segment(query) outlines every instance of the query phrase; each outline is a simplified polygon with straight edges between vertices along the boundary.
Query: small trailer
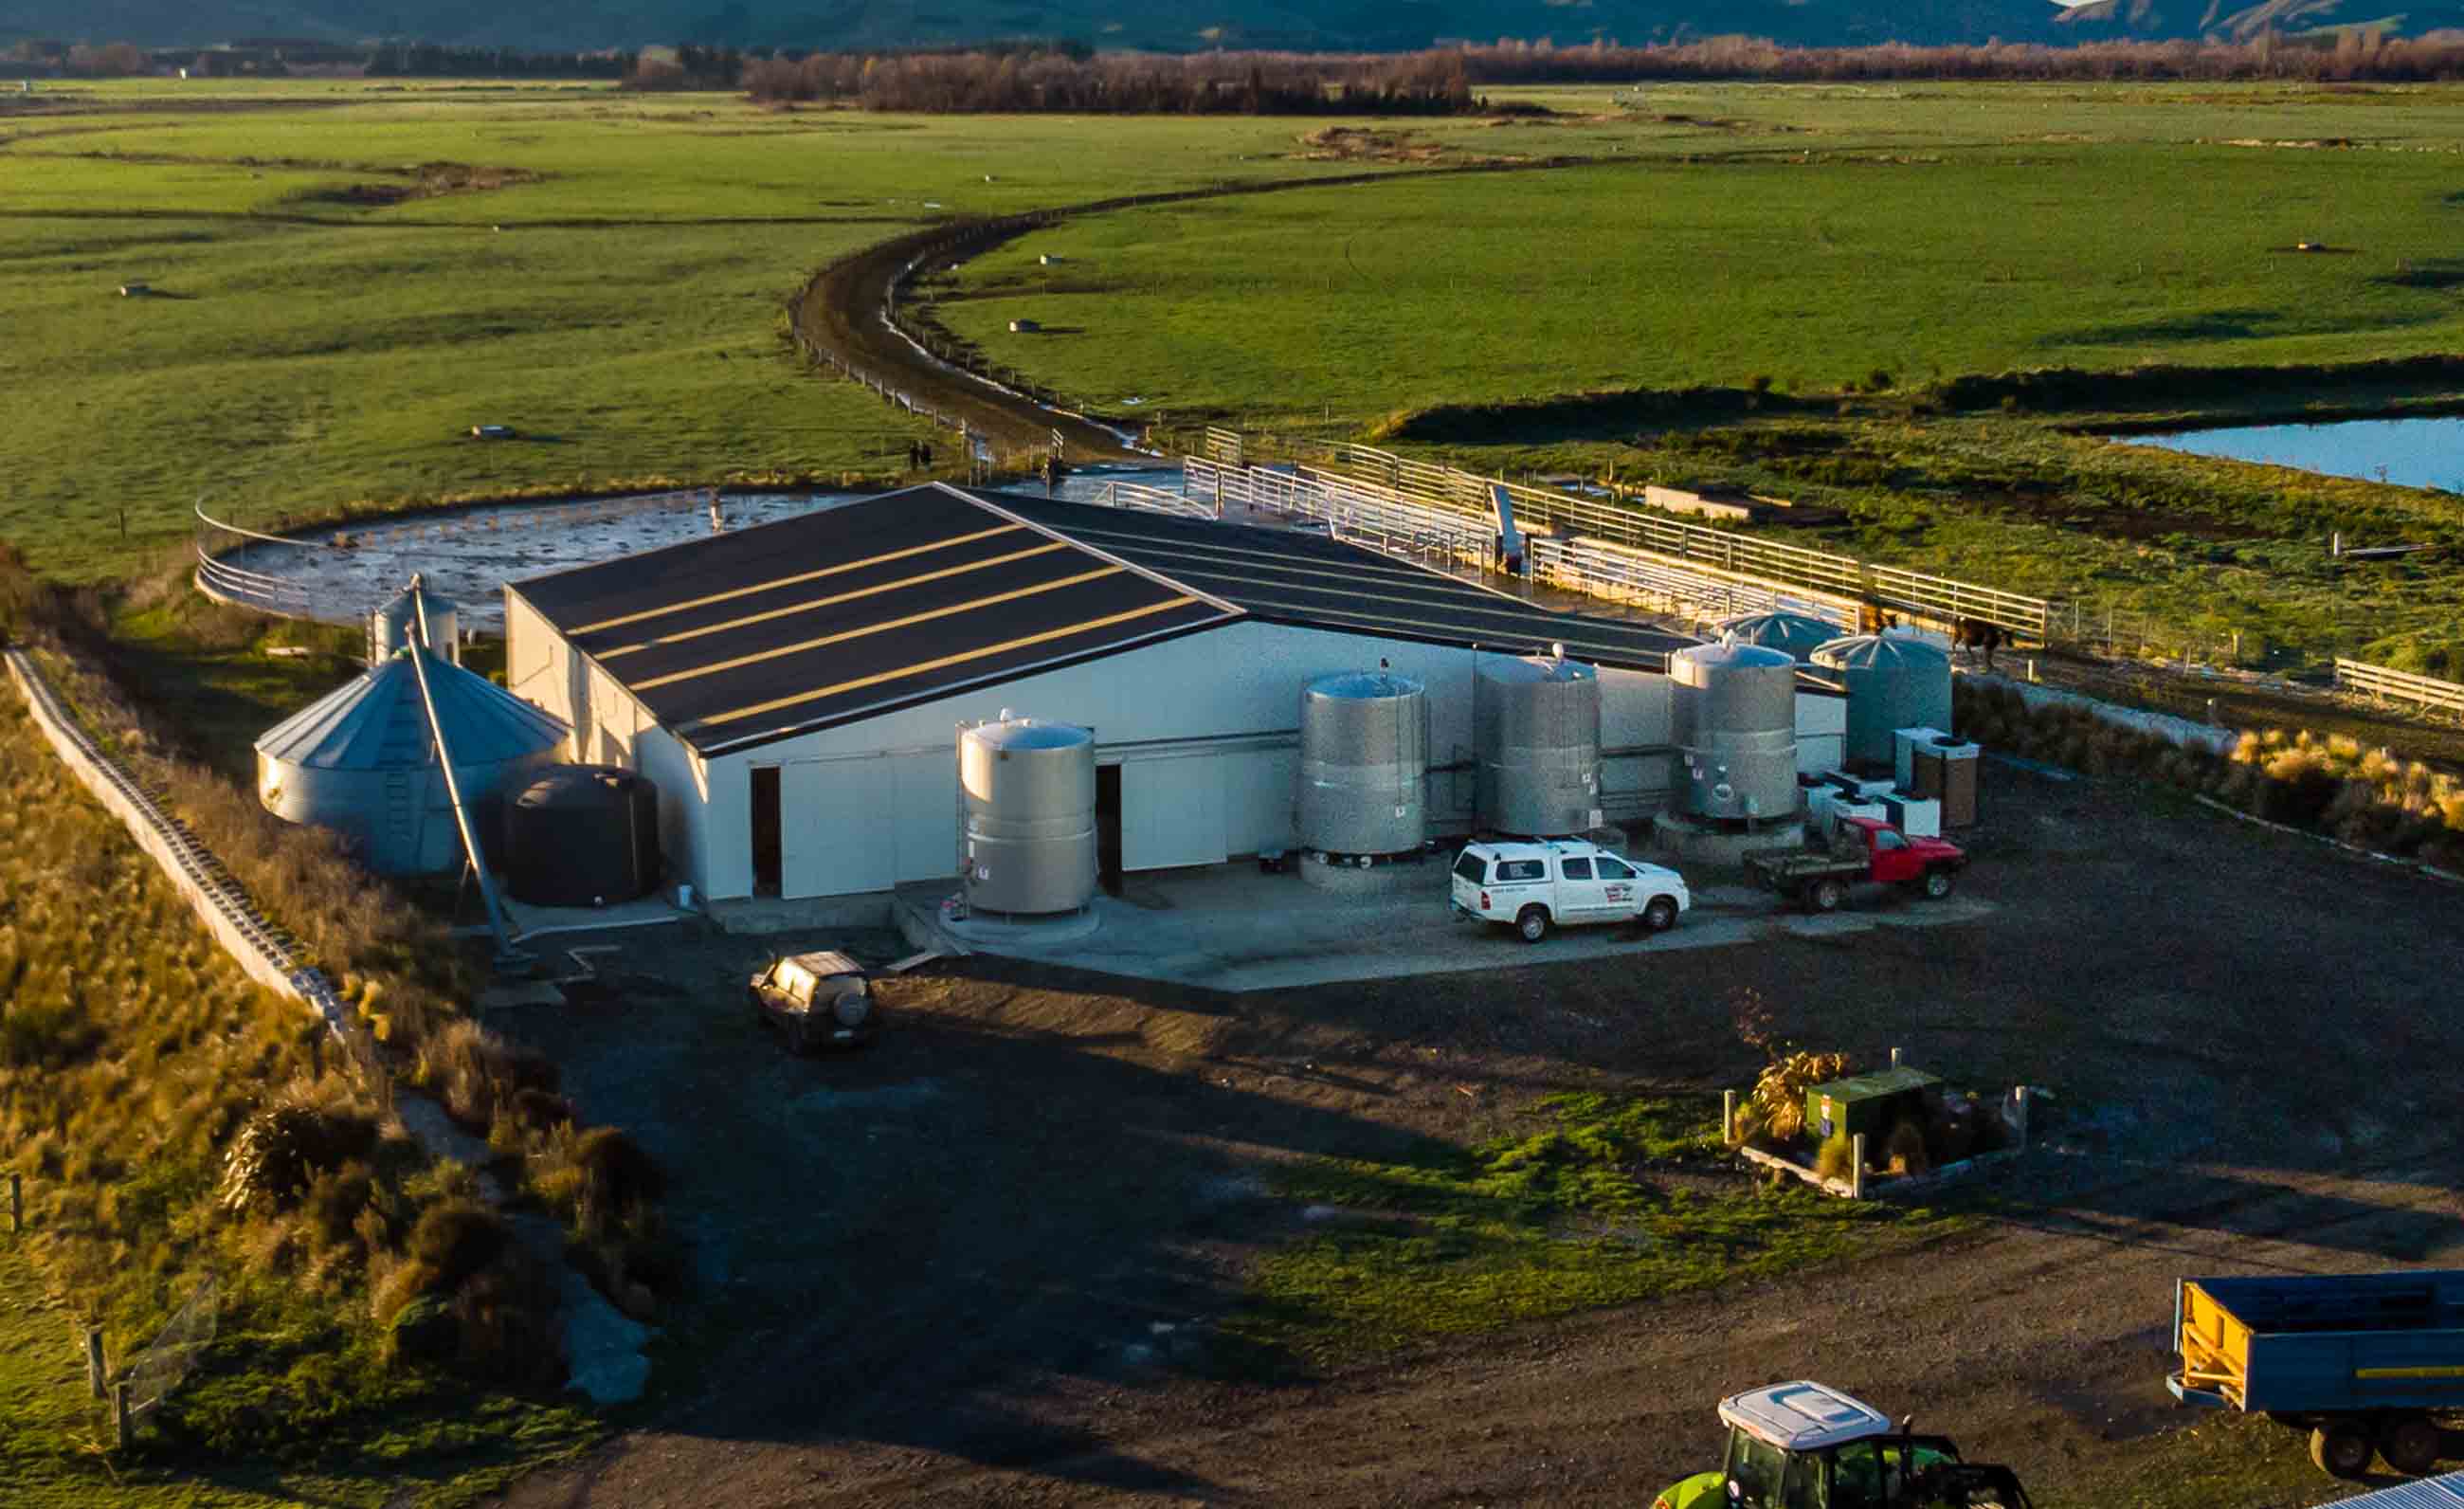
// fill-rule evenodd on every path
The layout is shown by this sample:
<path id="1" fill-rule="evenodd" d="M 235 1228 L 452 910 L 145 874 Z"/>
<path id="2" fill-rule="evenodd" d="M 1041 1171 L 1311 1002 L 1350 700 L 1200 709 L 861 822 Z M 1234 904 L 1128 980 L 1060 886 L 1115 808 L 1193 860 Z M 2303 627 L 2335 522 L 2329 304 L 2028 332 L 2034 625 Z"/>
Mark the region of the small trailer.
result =
<path id="1" fill-rule="evenodd" d="M 1856 883 L 1903 885 L 1932 900 L 1951 895 L 1955 874 L 1969 862 L 1964 850 L 1938 838 L 1911 837 L 1881 820 L 1859 816 L 1841 818 L 1830 849 L 1761 851 L 1745 854 L 1745 865 L 1760 885 L 1824 913 L 1838 909 Z"/>
<path id="2" fill-rule="evenodd" d="M 2177 1284 L 2174 1334 L 2179 1365 L 2167 1379 L 2167 1388 L 2186 1405 L 2264 1413 L 2280 1424 L 2309 1431 L 2312 1459 L 2323 1472 L 2345 1480 L 2365 1477 L 2376 1454 L 2401 1474 L 2417 1476 L 2434 1470 L 2444 1448 L 2435 1413 L 2464 1408 L 2464 1271 L 2440 1270 L 2330 1276 L 2242 1276 L 2181 1279 Z"/>

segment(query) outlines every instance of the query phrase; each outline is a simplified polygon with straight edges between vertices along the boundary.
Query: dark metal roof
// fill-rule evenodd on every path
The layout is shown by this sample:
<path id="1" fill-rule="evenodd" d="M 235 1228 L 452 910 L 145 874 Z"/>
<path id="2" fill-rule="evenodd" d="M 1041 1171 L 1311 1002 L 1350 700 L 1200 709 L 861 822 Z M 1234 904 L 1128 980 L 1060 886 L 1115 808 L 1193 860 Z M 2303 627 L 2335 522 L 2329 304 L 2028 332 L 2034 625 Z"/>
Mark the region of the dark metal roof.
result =
<path id="1" fill-rule="evenodd" d="M 1556 611 L 1401 559 L 1309 533 L 987 492 L 979 495 L 1025 519 L 1235 605 L 1258 618 L 1379 635 L 1523 652 L 1563 644 L 1569 656 L 1597 664 L 1663 671 L 1668 653 L 1699 641 L 1651 625 Z"/>
<path id="2" fill-rule="evenodd" d="M 640 699 L 659 721 L 705 754 L 724 752 L 1231 621 L 1238 610 L 947 487 L 922 487 L 524 582 L 509 588 Z"/>
<path id="3" fill-rule="evenodd" d="M 932 484 L 509 586 L 641 701 L 660 722 L 706 755 L 723 753 L 1227 623 L 1243 616 L 1351 632 L 1522 652 L 1562 643 L 1569 655 L 1600 664 L 1660 671 L 1669 651 L 1694 641 L 1644 625 L 1555 612 L 1407 562 L 1319 536 Z"/>

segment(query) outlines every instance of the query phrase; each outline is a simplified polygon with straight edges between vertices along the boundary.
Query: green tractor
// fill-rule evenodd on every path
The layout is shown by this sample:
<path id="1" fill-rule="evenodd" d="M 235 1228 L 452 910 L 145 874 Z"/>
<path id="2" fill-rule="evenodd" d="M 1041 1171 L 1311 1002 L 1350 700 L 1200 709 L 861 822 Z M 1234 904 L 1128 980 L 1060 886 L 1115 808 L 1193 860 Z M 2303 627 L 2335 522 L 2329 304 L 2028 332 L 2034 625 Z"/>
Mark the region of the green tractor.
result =
<path id="1" fill-rule="evenodd" d="M 1887 1417 L 1856 1399 L 1816 1383 L 1798 1381 L 1749 1391 L 1722 1401 L 1718 1413 L 1728 1431 L 1724 1466 L 1682 1480 L 1657 1497 L 1653 1509 L 2034 1509 L 2014 1474 L 2005 1466 L 1963 1462 L 1954 1444 L 1946 1437 L 1912 1434 L 1905 1419 L 1895 1429 Z"/>

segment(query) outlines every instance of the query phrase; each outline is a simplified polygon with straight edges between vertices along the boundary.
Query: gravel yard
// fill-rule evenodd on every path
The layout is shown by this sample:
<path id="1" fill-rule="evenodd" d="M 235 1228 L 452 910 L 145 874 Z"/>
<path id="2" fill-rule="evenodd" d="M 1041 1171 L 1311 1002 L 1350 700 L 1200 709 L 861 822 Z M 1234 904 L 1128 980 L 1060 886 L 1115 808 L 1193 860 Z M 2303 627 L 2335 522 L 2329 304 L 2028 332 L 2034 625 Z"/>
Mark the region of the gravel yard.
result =
<path id="1" fill-rule="evenodd" d="M 2464 1052 L 2464 894 L 2125 785 L 1995 770 L 1962 895 L 1989 904 L 1955 926 L 1752 932 L 1729 945 L 1567 959 L 1500 941 L 1495 968 L 1236 994 L 978 957 L 881 985 L 889 1024 L 875 1048 L 846 1059 L 788 1059 L 742 1004 L 741 982 L 775 948 L 838 943 L 878 961 L 904 950 L 891 936 L 689 939 L 670 928 L 604 935 L 604 986 L 497 1024 L 557 1055 L 581 1101 L 635 1131 L 675 1174 L 671 1208 L 693 1237 L 704 1282 L 655 1349 L 653 1393 L 634 1428 L 584 1464 L 521 1484 L 507 1504 L 1639 1502 L 1716 1452 L 1718 1397 L 1778 1377 L 1815 1375 L 2016 1467 L 2041 1504 L 2108 1501 L 2119 1475 L 2210 1449 L 2170 1432 L 2196 1423 L 2259 1475 L 2207 1500 L 2288 1505 L 2335 1496 L 2289 1433 L 2219 1429 L 2172 1410 L 2161 1386 L 2173 1277 L 2206 1272 L 2464 1264 L 2445 1066 Z M 1264 1259 L 1305 1231 L 1304 1211 L 1268 1194 L 1277 1167 L 1300 1158 L 1386 1159 L 1525 1129 L 1548 1092 L 1704 1093 L 1749 1079 L 1756 1061 L 1732 1030 L 1736 990 L 1756 989 L 1793 1039 L 1878 1062 L 1890 1047 L 1965 1082 L 2049 1088 L 2057 1139 L 1980 1192 L 1954 1235 L 1873 1241 L 1862 1256 L 1699 1293 L 1273 1374 L 1228 1363 L 1210 1340 Z"/>

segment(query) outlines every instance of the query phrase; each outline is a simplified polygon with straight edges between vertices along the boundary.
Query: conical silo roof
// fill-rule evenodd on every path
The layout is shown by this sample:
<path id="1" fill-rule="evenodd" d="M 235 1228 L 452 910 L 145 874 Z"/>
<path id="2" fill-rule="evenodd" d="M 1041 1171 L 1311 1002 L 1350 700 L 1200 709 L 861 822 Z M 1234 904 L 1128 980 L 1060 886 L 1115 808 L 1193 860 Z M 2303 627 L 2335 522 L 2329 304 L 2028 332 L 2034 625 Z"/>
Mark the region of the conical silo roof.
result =
<path id="1" fill-rule="evenodd" d="M 353 770 L 421 767 L 433 764 L 430 732 L 409 650 L 403 652 L 268 730 L 254 744 L 261 757 L 308 769 Z M 561 745 L 568 731 L 562 722 L 481 677 L 430 655 L 426 664 L 441 724 L 457 767 L 498 764 L 526 758 Z"/>
<path id="2" fill-rule="evenodd" d="M 1742 643 L 1771 647 L 1803 661 L 1818 647 L 1840 638 L 1839 626 L 1810 615 L 1787 610 L 1772 610 L 1727 619 L 1717 626 L 1719 632 Z"/>
<path id="3" fill-rule="evenodd" d="M 1921 638 L 1901 634 L 1861 634 L 1835 638 L 1817 648 L 1813 657 L 1816 665 L 1837 669 L 1875 669 L 1897 666 L 1939 675 L 1950 660 L 1947 651 Z"/>

